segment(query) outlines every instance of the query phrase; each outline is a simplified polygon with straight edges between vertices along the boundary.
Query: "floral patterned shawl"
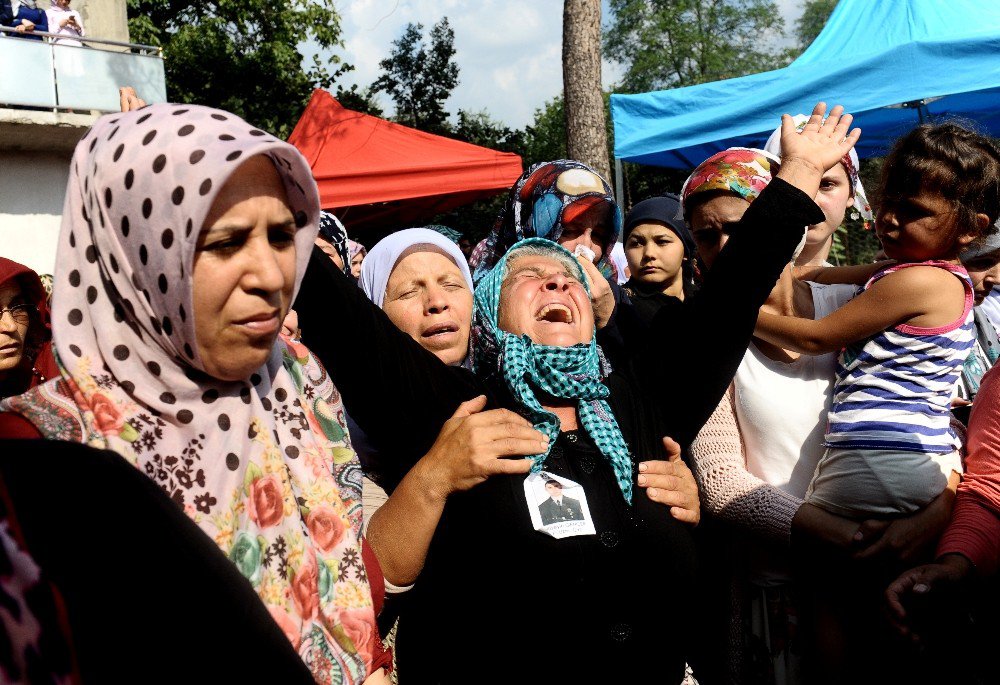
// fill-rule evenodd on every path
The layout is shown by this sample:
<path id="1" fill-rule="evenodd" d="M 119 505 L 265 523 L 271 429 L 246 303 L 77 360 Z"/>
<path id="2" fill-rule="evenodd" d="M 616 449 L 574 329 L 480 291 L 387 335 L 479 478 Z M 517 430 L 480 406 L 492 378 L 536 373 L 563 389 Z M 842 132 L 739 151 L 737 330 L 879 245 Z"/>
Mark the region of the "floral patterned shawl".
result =
<path id="1" fill-rule="evenodd" d="M 573 160 L 557 160 L 533 165 L 514 184 L 490 234 L 477 247 L 470 259 L 474 282 L 478 283 L 499 261 L 502 256 L 516 243 L 527 238 L 544 238 L 557 242 L 563 230 L 563 224 L 586 212 L 607 208 L 611 213 L 613 223 L 601 258 L 596 265 L 606 277 L 617 277 L 610 253 L 622 229 L 622 215 L 608 182 L 587 165 Z"/>
<path id="2" fill-rule="evenodd" d="M 241 162 L 257 154 L 269 157 L 281 176 L 296 223 L 297 292 L 319 226 L 318 195 L 307 164 L 293 147 L 225 112 L 197 106 L 157 104 L 134 112 L 103 116 L 79 144 L 73 157 L 58 248 L 53 307 L 53 335 L 63 375 L 4 405 L 27 417 L 49 438 L 73 440 L 116 451 L 159 484 L 219 546 L 247 578 L 320 683 L 361 683 L 368 672 L 377 638 L 371 596 L 359 545 L 361 471 L 347 436 L 340 397 L 320 364 L 301 346 L 279 338 L 266 364 L 242 382 L 221 381 L 205 375 L 195 342 L 191 279 L 198 233 L 219 190 Z M 201 620 L 191 607 L 191 621 Z"/>

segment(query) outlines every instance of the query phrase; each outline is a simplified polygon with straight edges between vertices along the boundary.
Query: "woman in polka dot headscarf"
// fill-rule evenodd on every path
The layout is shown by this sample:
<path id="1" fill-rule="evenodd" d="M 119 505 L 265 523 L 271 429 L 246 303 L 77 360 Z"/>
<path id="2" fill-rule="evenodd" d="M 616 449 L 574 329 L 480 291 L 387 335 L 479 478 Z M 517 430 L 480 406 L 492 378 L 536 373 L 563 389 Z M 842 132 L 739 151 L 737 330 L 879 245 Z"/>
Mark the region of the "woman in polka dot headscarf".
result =
<path id="1" fill-rule="evenodd" d="M 79 442 L 116 451 L 160 485 L 228 556 L 254 588 L 317 679 L 321 683 L 361 683 L 373 670 L 381 652 L 359 534 L 361 472 L 346 431 L 340 397 L 323 368 L 304 347 L 276 336 L 297 290 L 319 227 L 318 195 L 307 164 L 294 148 L 230 114 L 203 107 L 162 104 L 100 119 L 77 147 L 72 162 L 58 250 L 52 328 L 62 376 L 2 405 L 31 422 L 44 437 Z M 179 607 L 197 621 L 198 607 Z"/>

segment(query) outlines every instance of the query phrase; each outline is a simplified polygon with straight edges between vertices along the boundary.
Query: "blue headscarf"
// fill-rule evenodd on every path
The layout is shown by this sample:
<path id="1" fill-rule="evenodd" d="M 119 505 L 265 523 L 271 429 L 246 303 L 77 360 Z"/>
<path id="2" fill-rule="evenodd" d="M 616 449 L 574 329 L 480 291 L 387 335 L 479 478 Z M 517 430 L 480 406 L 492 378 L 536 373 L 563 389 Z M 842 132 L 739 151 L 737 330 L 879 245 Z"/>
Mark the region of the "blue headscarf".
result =
<path id="1" fill-rule="evenodd" d="M 617 275 L 609 255 L 622 229 L 622 213 L 616 202 L 610 185 L 591 167 L 573 160 L 556 160 L 535 164 L 525 171 L 512 187 L 491 231 L 473 254 L 469 263 L 476 284 L 517 241 L 535 237 L 558 241 L 563 231 L 564 223 L 576 220 L 583 214 L 595 211 L 607 211 L 612 224 L 607 227 L 606 244 L 602 245 L 603 255 L 596 265 L 603 275 L 610 278 Z"/>
<path id="2" fill-rule="evenodd" d="M 515 335 L 499 329 L 498 318 L 502 283 L 510 260 L 516 259 L 521 248 L 532 247 L 552 252 L 554 258 L 573 266 L 574 275 L 589 292 L 589 285 L 582 269 L 570 253 L 554 242 L 536 237 L 517 242 L 482 279 L 475 290 L 473 325 L 473 365 L 476 372 L 488 378 L 494 376 L 503 382 L 525 415 L 550 440 L 547 452 L 532 456 L 533 472 L 540 472 L 560 432 L 560 423 L 556 416 L 542 408 L 536 396 L 536 390 L 557 398 L 578 401 L 578 414 L 584 429 L 611 464 L 626 501 L 632 501 L 632 465 L 628 448 L 606 399 L 610 392 L 602 382 L 602 366 L 595 335 L 589 342 L 565 347 L 537 345 L 526 335 Z"/>

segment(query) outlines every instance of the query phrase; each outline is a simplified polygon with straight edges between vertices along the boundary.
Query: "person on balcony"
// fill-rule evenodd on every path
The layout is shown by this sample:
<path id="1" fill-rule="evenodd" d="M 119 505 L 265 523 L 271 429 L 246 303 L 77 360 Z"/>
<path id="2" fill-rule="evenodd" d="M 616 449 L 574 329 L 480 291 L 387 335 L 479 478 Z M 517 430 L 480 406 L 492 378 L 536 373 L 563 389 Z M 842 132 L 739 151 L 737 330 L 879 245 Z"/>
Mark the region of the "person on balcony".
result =
<path id="1" fill-rule="evenodd" d="M 23 37 L 41 41 L 41 36 L 35 36 L 29 35 L 36 31 L 47 32 L 49 28 L 48 21 L 45 11 L 38 9 L 36 0 L 13 0 L 9 2 L 4 0 L 0 9 L 0 24 L 13 27 L 16 33 L 16 37 Z"/>
<path id="2" fill-rule="evenodd" d="M 50 32 L 60 36 L 52 39 L 53 43 L 69 46 L 84 46 L 78 39 L 85 35 L 82 19 L 78 11 L 70 9 L 70 0 L 52 0 L 51 8 L 45 11 Z"/>

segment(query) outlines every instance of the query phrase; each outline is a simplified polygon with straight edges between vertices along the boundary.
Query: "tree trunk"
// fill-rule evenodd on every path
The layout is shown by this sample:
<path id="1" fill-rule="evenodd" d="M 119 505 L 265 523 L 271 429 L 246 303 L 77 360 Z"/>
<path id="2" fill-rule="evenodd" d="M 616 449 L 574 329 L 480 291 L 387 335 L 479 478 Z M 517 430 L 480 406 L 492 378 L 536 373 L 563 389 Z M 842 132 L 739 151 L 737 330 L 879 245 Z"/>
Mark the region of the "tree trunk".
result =
<path id="1" fill-rule="evenodd" d="M 606 179 L 610 180 L 605 114 L 601 83 L 601 0 L 564 0 L 562 59 L 563 63 L 564 103 L 566 121 L 567 151 L 569 158 L 588 164 Z"/>

